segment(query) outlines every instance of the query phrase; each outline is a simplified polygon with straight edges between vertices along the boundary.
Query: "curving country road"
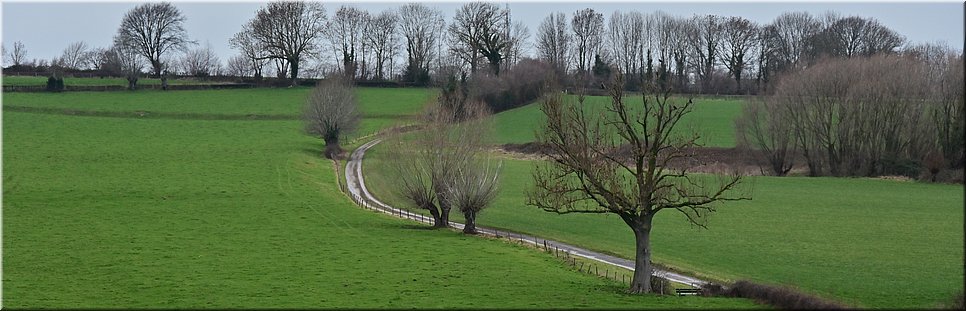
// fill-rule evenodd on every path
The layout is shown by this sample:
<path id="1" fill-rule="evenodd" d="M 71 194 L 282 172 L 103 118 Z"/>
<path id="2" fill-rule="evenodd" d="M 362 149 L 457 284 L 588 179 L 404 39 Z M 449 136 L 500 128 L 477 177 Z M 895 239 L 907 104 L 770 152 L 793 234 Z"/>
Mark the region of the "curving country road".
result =
<path id="1" fill-rule="evenodd" d="M 347 190 L 353 200 L 364 207 L 395 216 L 415 220 L 432 225 L 432 218 L 392 207 L 376 199 L 366 188 L 362 171 L 362 161 L 366 151 L 370 148 L 381 142 L 381 139 L 375 139 L 364 144 L 352 152 L 345 168 L 345 174 Z M 508 237 L 536 245 L 559 249 L 572 255 L 627 269 L 634 270 L 634 261 L 592 251 L 564 243 L 534 236 L 477 226 L 477 230 L 482 234 L 501 237 Z M 664 270 L 654 269 L 654 275 L 660 275 L 673 282 L 697 287 L 709 283 L 706 281 Z M 450 221 L 449 226 L 459 229 L 463 229 L 463 224 Z"/>

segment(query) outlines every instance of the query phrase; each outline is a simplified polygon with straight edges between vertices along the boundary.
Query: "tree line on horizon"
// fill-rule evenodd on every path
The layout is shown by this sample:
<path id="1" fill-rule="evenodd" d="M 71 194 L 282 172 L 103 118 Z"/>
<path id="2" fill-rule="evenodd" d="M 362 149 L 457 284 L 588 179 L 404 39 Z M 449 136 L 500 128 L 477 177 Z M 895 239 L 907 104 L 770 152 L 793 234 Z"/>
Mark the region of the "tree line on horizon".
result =
<path id="1" fill-rule="evenodd" d="M 487 2 L 468 2 L 458 8 L 448 24 L 442 11 L 420 3 L 410 3 L 375 13 L 344 4 L 330 15 L 321 2 L 275 1 L 259 9 L 227 43 L 239 53 L 222 61 L 209 45 L 191 40 L 183 26 L 186 17 L 173 3 L 144 3 L 126 13 L 110 48 L 95 48 L 81 41 L 69 44 L 60 57 L 50 60 L 27 60 L 25 46 L 19 41 L 3 53 L 10 71 L 89 71 L 118 76 L 140 75 L 146 70 L 156 78 L 166 72 L 187 77 L 228 76 L 260 79 L 270 75 L 297 83 L 298 77 L 325 77 L 337 72 L 359 81 L 395 81 L 421 85 L 440 84 L 450 76 L 499 75 L 528 57 L 551 65 L 563 84 L 573 87 L 598 87 L 608 76 L 620 70 L 628 90 L 639 90 L 662 69 L 670 73 L 669 81 L 677 91 L 710 94 L 755 94 L 767 89 L 781 73 L 808 67 L 828 58 L 851 58 L 887 54 L 921 55 L 925 50 L 942 50 L 948 53 L 961 53 L 942 43 L 910 44 L 904 37 L 873 18 L 840 15 L 831 11 L 818 16 L 805 12 L 785 12 L 764 25 L 739 16 L 699 15 L 677 16 L 662 12 L 614 11 L 609 17 L 589 7 L 569 14 L 558 12 L 549 13 L 534 32 L 512 17 L 510 8 Z"/>

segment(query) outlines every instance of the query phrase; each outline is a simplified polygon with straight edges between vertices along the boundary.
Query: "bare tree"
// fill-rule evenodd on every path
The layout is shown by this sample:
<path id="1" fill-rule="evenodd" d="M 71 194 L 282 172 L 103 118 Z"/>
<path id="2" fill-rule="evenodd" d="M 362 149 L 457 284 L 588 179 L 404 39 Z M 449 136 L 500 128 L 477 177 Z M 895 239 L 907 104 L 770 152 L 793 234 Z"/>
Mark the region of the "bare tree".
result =
<path id="1" fill-rule="evenodd" d="M 799 63 L 807 54 L 807 50 L 808 38 L 813 36 L 821 30 L 821 22 L 813 16 L 806 12 L 786 12 L 777 17 L 769 26 L 764 34 L 769 42 L 768 44 L 771 48 L 772 57 L 776 64 L 776 71 L 783 71 L 788 68 L 795 68 Z"/>
<path id="2" fill-rule="evenodd" d="M 262 72 L 268 61 L 269 57 L 266 52 L 253 36 L 252 29 L 246 28 L 235 34 L 229 41 L 230 46 L 240 51 L 244 57 L 248 58 L 248 69 L 244 70 L 245 75 L 250 72 L 252 77 L 260 80 L 263 76 Z"/>
<path id="3" fill-rule="evenodd" d="M 340 157 L 342 150 L 339 144 L 341 137 L 355 130 L 359 122 L 355 92 L 351 82 L 348 77 L 333 77 L 321 81 L 312 91 L 308 98 L 303 114 L 305 125 L 305 130 L 308 134 L 320 137 L 325 143 L 324 156 L 331 159 Z"/>
<path id="4" fill-rule="evenodd" d="M 232 57 L 228 59 L 226 66 L 226 75 L 234 77 L 246 77 L 253 76 L 250 60 L 246 55 L 240 54 Z"/>
<path id="5" fill-rule="evenodd" d="M 742 115 L 735 122 L 739 147 L 746 148 L 757 155 L 759 159 L 763 158 L 767 164 L 771 173 L 776 176 L 785 176 L 793 168 L 795 155 L 797 150 L 791 120 L 787 119 L 788 115 L 782 112 L 782 102 L 773 98 L 767 98 L 751 101 L 744 106 Z"/>
<path id="6" fill-rule="evenodd" d="M 220 59 L 211 48 L 211 44 L 207 44 L 203 47 L 198 48 L 189 51 L 184 55 L 180 61 L 180 67 L 185 74 L 198 77 L 206 77 L 212 75 L 220 65 Z"/>
<path id="7" fill-rule="evenodd" d="M 508 30 L 509 26 L 507 19 L 508 11 L 500 9 L 495 3 L 477 1 L 464 4 L 458 9 L 448 30 L 454 45 L 449 49 L 470 65 L 471 72 L 476 73 L 478 64 L 481 60 L 485 59 L 493 73 L 499 75 L 501 62 L 505 59 L 510 42 Z"/>
<path id="8" fill-rule="evenodd" d="M 490 205 L 498 193 L 499 179 L 502 163 L 489 159 L 485 152 L 477 148 L 456 169 L 453 180 L 446 185 L 446 199 L 450 205 L 458 209 L 463 213 L 465 221 L 463 232 L 467 234 L 476 234 L 476 220 L 479 213 Z"/>
<path id="9" fill-rule="evenodd" d="M 110 54 L 107 56 L 110 60 L 107 62 L 115 62 L 118 69 L 128 82 L 128 89 L 132 90 L 136 89 L 136 85 L 144 65 L 142 59 L 143 55 L 137 50 L 133 48 L 125 46 L 119 46 L 115 45 L 106 53 Z"/>
<path id="10" fill-rule="evenodd" d="M 505 61 L 503 61 L 503 72 L 516 65 L 524 56 L 528 48 L 528 44 L 530 37 L 529 28 L 525 26 L 522 22 L 513 23 L 509 33 L 509 43 L 506 49 Z"/>
<path id="11" fill-rule="evenodd" d="M 652 274 L 650 237 L 654 215 L 664 209 L 680 211 L 693 225 L 705 227 L 706 216 L 715 210 L 715 202 L 742 199 L 746 197 L 730 195 L 743 178 L 736 172 L 729 177 L 719 177 L 717 185 L 713 182 L 713 178 L 689 175 L 687 170 L 673 170 L 667 167 L 671 161 L 691 161 L 698 134 L 684 135 L 675 134 L 680 121 L 692 108 L 692 101 L 672 99 L 666 89 L 651 96 L 645 94 L 643 106 L 632 108 L 624 102 L 622 78 L 620 74 L 607 88 L 612 99 L 605 113 L 597 114 L 586 110 L 581 96 L 576 104 L 563 102 L 561 95 L 553 94 L 540 106 L 547 118 L 547 122 L 542 132 L 538 132 L 538 141 L 548 146 L 549 162 L 538 165 L 533 172 L 534 186 L 528 193 L 528 204 L 557 214 L 578 213 L 617 214 L 634 233 L 636 244 L 635 270 L 629 291 L 633 293 L 648 293 L 652 291 L 650 279 Z"/>
<path id="12" fill-rule="evenodd" d="M 406 39 L 407 65 L 404 75 L 404 80 L 412 82 L 423 81 L 429 81 L 429 68 L 434 56 L 434 49 L 437 45 L 437 39 L 443 31 L 445 23 L 442 12 L 419 3 L 410 3 L 399 7 L 399 13 L 400 27 L 402 34 Z"/>
<path id="13" fill-rule="evenodd" d="M 368 17 L 368 12 L 353 7 L 343 6 L 335 13 L 326 30 L 332 47 L 336 54 L 337 59 L 341 62 L 343 72 L 347 77 L 354 78 L 356 74 L 359 63 L 357 49 L 361 49 L 365 27 Z"/>
<path id="14" fill-rule="evenodd" d="M 603 15 L 590 8 L 575 12 L 571 23 L 574 36 L 574 55 L 577 61 L 577 71 L 580 73 L 585 73 L 592 67 L 594 60 L 594 56 L 600 54 L 604 29 Z"/>
<path id="15" fill-rule="evenodd" d="M 149 3 L 141 4 L 125 14 L 115 38 L 115 45 L 123 46 L 127 49 L 133 49 L 150 62 L 155 77 L 160 77 L 162 70 L 162 56 L 169 51 L 173 50 L 180 51 L 185 50 L 189 44 L 194 44 L 189 39 L 183 25 L 185 18 L 179 9 L 170 3 L 162 2 L 160 3 Z"/>
<path id="16" fill-rule="evenodd" d="M 713 15 L 706 15 L 702 16 L 694 16 L 687 24 L 687 36 L 688 48 L 691 54 L 690 59 L 692 68 L 694 68 L 703 92 L 710 92 L 712 76 L 716 62 L 719 47 L 721 40 L 721 24 L 720 17 Z"/>
<path id="17" fill-rule="evenodd" d="M 629 77 L 628 81 L 635 81 L 639 76 L 639 60 L 641 59 L 644 41 L 644 19 L 643 15 L 635 11 L 624 13 L 619 11 L 615 11 L 608 22 L 608 30 L 607 35 L 610 50 L 610 54 L 622 72 L 625 73 L 625 77 Z"/>
<path id="18" fill-rule="evenodd" d="M 18 66 L 23 64 L 26 60 L 26 56 L 27 50 L 24 44 L 20 41 L 15 41 L 13 44 L 13 48 L 4 56 L 7 56 L 13 66 Z"/>
<path id="19" fill-rule="evenodd" d="M 393 11 L 384 11 L 370 20 L 370 27 L 369 31 L 365 33 L 365 39 L 372 48 L 375 59 L 375 78 L 382 81 L 386 78 L 385 73 L 386 69 L 385 67 L 392 57 L 392 52 L 395 48 L 398 39 L 397 34 L 398 17 Z"/>
<path id="20" fill-rule="evenodd" d="M 88 56 L 89 48 L 86 43 L 82 41 L 78 41 L 70 44 L 63 51 L 60 58 L 60 62 L 63 67 L 76 70 L 85 69 L 86 64 L 85 60 Z"/>
<path id="21" fill-rule="evenodd" d="M 388 149 L 398 186 L 397 192 L 409 200 L 418 208 L 428 210 L 434 219 L 434 227 L 440 228 L 448 226 L 450 210 L 455 207 L 465 214 L 468 224 L 463 228 L 466 233 L 475 233 L 474 226 L 470 222 L 475 220 L 475 214 L 487 204 L 478 202 L 488 202 L 493 191 L 483 191 L 470 188 L 481 185 L 473 182 L 481 182 L 488 188 L 496 187 L 488 181 L 477 180 L 481 162 L 485 152 L 485 138 L 487 133 L 485 119 L 485 106 L 480 102 L 462 102 L 463 98 L 448 96 L 440 96 L 436 104 L 424 116 L 426 122 L 422 130 L 416 133 L 411 140 L 403 140 L 401 137 L 393 140 L 394 145 Z"/>
<path id="22" fill-rule="evenodd" d="M 286 65 L 291 68 L 289 72 L 293 85 L 297 85 L 298 81 L 299 67 L 304 54 L 316 52 L 318 47 L 318 39 L 322 34 L 325 28 L 325 10 L 321 3 L 315 2 L 293 1 L 274 1 L 259 9 L 254 19 L 249 22 L 246 27 L 250 30 L 251 37 L 266 54 L 261 58 L 274 59 L 277 65 Z M 284 74 L 287 69 L 279 68 L 278 72 Z"/>
<path id="23" fill-rule="evenodd" d="M 723 23 L 721 28 L 722 34 L 719 54 L 730 75 L 736 80 L 738 94 L 742 92 L 741 82 L 743 77 L 743 73 L 748 65 L 748 60 L 754 55 L 749 55 L 758 42 L 757 39 L 758 29 L 756 24 L 742 17 L 731 17 Z"/>
<path id="24" fill-rule="evenodd" d="M 568 60 L 571 43 L 571 35 L 567 28 L 567 21 L 565 13 L 552 13 L 543 20 L 538 29 L 537 36 L 537 51 L 540 58 L 548 62 L 559 72 L 564 73 L 568 70 L 569 64 Z"/>

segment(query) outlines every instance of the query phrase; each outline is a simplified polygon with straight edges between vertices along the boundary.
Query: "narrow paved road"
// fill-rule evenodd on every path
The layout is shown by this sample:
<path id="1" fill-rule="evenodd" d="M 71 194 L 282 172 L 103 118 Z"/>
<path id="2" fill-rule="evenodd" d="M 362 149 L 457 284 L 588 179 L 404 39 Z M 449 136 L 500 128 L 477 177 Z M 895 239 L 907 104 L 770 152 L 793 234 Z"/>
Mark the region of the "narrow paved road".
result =
<path id="1" fill-rule="evenodd" d="M 371 209 L 395 216 L 415 220 L 432 225 L 432 218 L 392 207 L 376 199 L 366 188 L 362 171 L 362 161 L 366 151 L 370 148 L 381 142 L 381 139 L 375 139 L 361 146 L 352 152 L 345 168 L 345 176 L 348 193 L 359 204 Z M 561 242 L 523 234 L 492 229 L 478 226 L 477 229 L 481 234 L 502 237 L 507 237 L 543 247 L 545 245 L 550 248 L 555 248 L 573 255 L 627 269 L 634 270 L 634 261 L 588 250 Z M 691 286 L 700 286 L 707 283 L 706 281 L 668 271 L 655 269 L 654 274 L 661 275 L 670 281 Z M 459 229 L 463 229 L 463 224 L 450 221 L 450 226 Z"/>

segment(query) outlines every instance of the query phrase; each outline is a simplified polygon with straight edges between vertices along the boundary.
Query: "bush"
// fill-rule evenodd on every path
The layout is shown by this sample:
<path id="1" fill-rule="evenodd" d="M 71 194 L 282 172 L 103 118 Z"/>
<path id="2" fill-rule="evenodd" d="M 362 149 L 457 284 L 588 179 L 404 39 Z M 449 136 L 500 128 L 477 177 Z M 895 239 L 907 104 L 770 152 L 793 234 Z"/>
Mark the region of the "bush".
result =
<path id="1" fill-rule="evenodd" d="M 52 92 L 60 92 L 64 90 L 65 88 L 63 78 L 55 76 L 50 76 L 47 81 L 46 88 L 47 91 Z"/>
<path id="2" fill-rule="evenodd" d="M 541 61 L 532 59 L 524 59 L 508 70 L 504 71 L 502 75 L 496 76 L 485 74 L 480 74 L 473 77 L 469 92 L 471 98 L 478 99 L 486 103 L 493 113 L 507 110 L 525 105 L 540 98 L 543 94 L 547 85 L 555 78 L 553 67 Z"/>
<path id="3" fill-rule="evenodd" d="M 786 287 L 781 287 L 759 284 L 744 280 L 740 280 L 729 287 L 725 288 L 720 285 L 714 284 L 708 284 L 702 287 L 702 295 L 707 296 L 714 296 L 748 298 L 755 300 L 760 303 L 764 303 L 782 309 L 845 309 L 846 307 L 842 305 Z"/>

